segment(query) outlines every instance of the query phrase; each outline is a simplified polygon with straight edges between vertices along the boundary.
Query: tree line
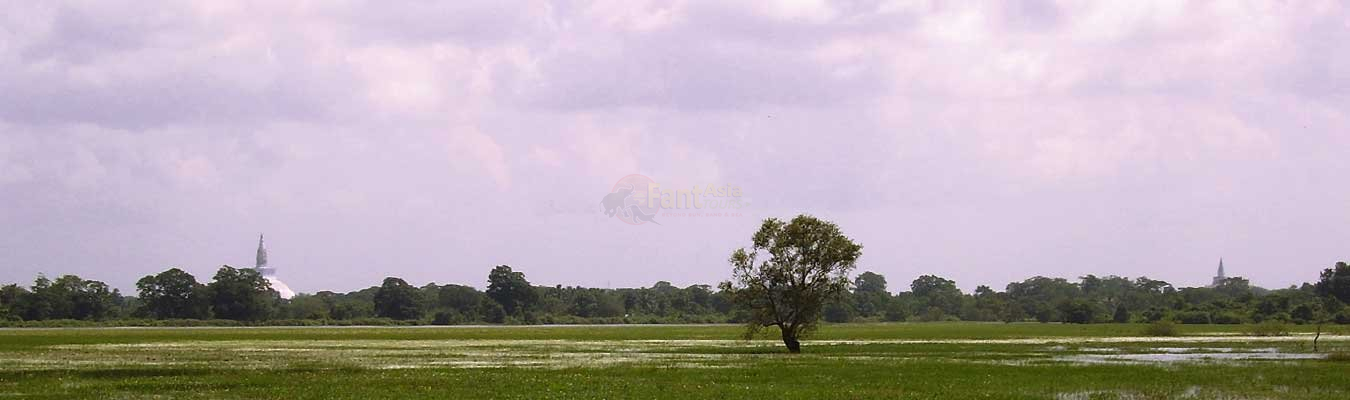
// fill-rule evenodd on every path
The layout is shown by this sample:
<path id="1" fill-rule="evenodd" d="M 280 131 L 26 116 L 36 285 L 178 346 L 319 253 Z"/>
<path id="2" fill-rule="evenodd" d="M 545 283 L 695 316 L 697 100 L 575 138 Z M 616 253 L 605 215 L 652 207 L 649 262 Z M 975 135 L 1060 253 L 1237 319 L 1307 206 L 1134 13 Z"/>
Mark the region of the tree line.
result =
<path id="1" fill-rule="evenodd" d="M 649 287 L 612 289 L 533 285 L 522 272 L 503 265 L 490 269 L 485 290 L 457 284 L 415 286 L 397 277 L 385 278 L 380 285 L 346 293 L 325 291 L 282 299 L 255 269 L 222 266 L 207 283 L 176 267 L 137 280 L 135 296 L 123 294 L 101 282 L 66 274 L 53 280 L 39 275 L 28 288 L 13 284 L 0 287 L 0 319 L 10 324 L 26 321 L 77 320 L 89 321 L 226 320 L 248 323 L 477 324 L 666 323 L 743 323 L 756 317 L 754 309 L 734 299 L 734 289 L 704 285 L 677 287 L 663 280 Z M 1275 321 L 1294 323 L 1350 322 L 1350 266 L 1343 262 L 1322 271 L 1317 281 L 1274 291 L 1257 287 L 1242 277 L 1228 278 L 1215 287 L 1179 287 L 1154 279 L 1087 275 L 1074 280 L 1038 276 L 1007 284 L 1001 292 L 984 285 L 969 294 L 959 289 L 955 281 L 934 275 L 920 276 L 895 293 L 883 275 L 866 271 L 843 282 L 841 295 L 822 300 L 820 313 L 827 322 L 886 321 L 974 321 L 1091 323 L 1172 321 L 1189 324 L 1230 324 Z"/>

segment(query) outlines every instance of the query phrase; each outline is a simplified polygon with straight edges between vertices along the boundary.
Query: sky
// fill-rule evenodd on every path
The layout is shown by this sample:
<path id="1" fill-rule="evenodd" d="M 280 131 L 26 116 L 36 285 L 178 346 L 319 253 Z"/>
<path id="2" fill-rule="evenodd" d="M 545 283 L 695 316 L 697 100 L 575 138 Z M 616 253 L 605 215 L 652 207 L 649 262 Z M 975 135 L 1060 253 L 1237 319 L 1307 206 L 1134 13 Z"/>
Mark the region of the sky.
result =
<path id="1" fill-rule="evenodd" d="M 882 273 L 896 292 L 922 273 L 948 277 L 966 291 L 1041 275 L 1074 279 L 1085 274 L 1146 276 L 1186 287 L 1208 284 L 1221 256 L 1229 273 L 1272 289 L 1315 280 L 1319 271 L 1350 257 L 1350 5 L 1343 1 L 840 1 L 419 1 L 395 3 L 372 1 L 0 1 L 0 282 L 30 283 L 36 275 L 74 274 L 129 291 L 140 277 L 178 266 L 206 282 L 220 265 L 251 266 L 259 234 L 266 234 L 271 264 L 296 292 L 349 291 L 379 284 L 383 277 L 483 287 L 492 266 L 510 265 L 536 284 L 599 287 L 711 284 L 730 278 L 729 254 L 748 243 L 762 219 L 806 213 L 835 222 L 864 248 L 857 270 Z M 740 197 L 707 197 L 739 208 L 666 207 L 649 223 L 633 225 L 606 214 L 601 200 L 633 173 L 667 189 L 738 188 Z"/>

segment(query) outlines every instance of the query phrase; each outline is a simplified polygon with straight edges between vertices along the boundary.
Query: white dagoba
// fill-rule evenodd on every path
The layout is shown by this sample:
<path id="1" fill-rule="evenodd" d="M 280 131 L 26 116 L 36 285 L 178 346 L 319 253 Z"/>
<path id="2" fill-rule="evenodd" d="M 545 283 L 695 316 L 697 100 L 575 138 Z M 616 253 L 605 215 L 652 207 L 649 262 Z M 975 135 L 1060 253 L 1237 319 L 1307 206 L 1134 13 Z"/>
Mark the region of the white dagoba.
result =
<path id="1" fill-rule="evenodd" d="M 276 276 L 276 268 L 268 267 L 267 252 L 264 246 L 263 237 L 264 236 L 260 235 L 259 244 L 257 252 L 255 269 L 270 283 L 271 288 L 279 293 L 280 297 L 287 299 L 293 298 L 295 294 L 289 287 Z"/>

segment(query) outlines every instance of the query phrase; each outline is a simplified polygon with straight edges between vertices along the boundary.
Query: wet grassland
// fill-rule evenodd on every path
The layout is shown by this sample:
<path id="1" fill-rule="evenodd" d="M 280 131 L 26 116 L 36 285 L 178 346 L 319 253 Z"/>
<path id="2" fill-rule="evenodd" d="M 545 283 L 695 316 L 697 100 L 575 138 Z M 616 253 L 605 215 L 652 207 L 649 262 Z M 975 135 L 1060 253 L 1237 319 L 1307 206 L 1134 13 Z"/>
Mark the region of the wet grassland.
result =
<path id="1" fill-rule="evenodd" d="M 0 329 L 0 397 L 35 398 L 394 398 L 772 398 L 1045 398 L 1350 399 L 1350 333 L 1343 327 L 1328 328 L 1313 351 L 1311 327 L 1293 327 L 1287 336 L 1253 336 L 1248 327 L 1231 325 L 1180 326 L 1180 336 L 1143 336 L 1144 326 L 1126 324 L 1084 325 L 1038 324 L 928 323 L 924 324 L 842 324 L 822 326 L 797 355 L 787 354 L 772 332 L 753 340 L 739 340 L 741 327 L 724 325 L 562 326 L 532 327 L 152 328 Z"/>

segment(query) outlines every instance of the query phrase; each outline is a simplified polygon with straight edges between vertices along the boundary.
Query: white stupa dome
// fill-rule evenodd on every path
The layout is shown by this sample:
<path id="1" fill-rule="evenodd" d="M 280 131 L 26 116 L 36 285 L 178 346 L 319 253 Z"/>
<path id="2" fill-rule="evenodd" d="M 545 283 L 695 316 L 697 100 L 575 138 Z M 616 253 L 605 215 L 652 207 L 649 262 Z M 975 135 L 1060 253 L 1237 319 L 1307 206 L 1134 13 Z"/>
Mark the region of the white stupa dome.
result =
<path id="1" fill-rule="evenodd" d="M 259 246 L 257 252 L 255 268 L 269 283 L 272 289 L 279 293 L 281 298 L 288 299 L 294 298 L 295 294 L 293 290 L 276 276 L 276 268 L 268 267 L 268 257 L 267 252 L 264 246 L 262 234 L 260 235 Z"/>
<path id="2" fill-rule="evenodd" d="M 291 288 L 275 276 L 265 276 L 269 283 L 272 289 L 278 292 L 281 298 L 288 299 L 294 298 L 295 294 Z"/>

